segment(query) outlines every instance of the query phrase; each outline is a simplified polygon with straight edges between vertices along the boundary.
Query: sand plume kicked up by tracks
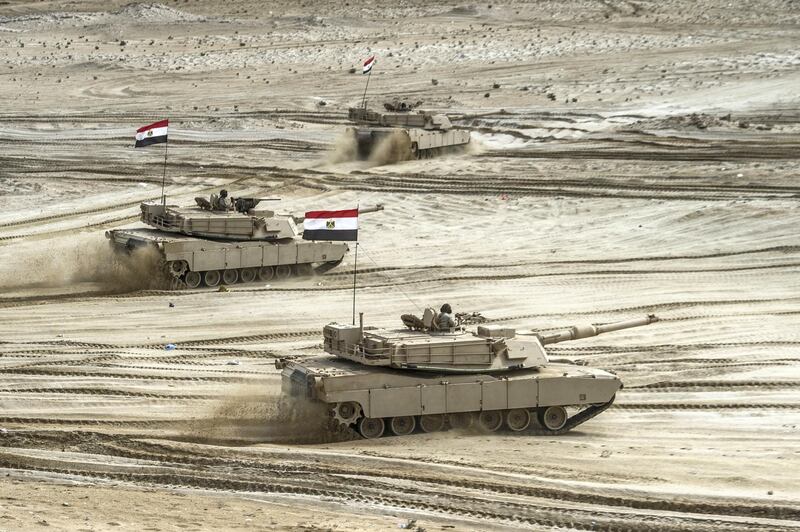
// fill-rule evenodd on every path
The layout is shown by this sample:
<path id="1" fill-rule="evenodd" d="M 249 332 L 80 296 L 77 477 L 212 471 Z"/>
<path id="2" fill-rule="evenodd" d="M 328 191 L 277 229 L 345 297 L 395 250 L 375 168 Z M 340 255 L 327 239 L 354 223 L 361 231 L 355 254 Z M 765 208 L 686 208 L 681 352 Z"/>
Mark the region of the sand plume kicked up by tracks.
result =
<path id="1" fill-rule="evenodd" d="M 125 292 L 139 289 L 156 288 L 160 282 L 158 252 L 154 249 L 137 249 L 128 255 L 115 252 L 101 234 L 76 236 L 56 241 L 41 241 L 22 249 L 6 249 L 10 257 L 7 267 L 0 268 L 0 288 L 6 289 L 21 288 L 61 288 L 84 282 L 95 283 L 102 289 L 114 292 Z M 14 266 L 23 265 L 23 270 Z"/>
<path id="2" fill-rule="evenodd" d="M 346 162 L 354 161 L 358 159 L 358 146 L 354 135 L 351 131 L 347 131 L 339 136 L 336 141 L 332 150 L 326 156 L 324 163 L 331 164 L 336 164 Z"/>
<path id="3" fill-rule="evenodd" d="M 331 430 L 329 425 L 330 417 L 324 405 L 285 397 L 281 395 L 279 390 L 257 385 L 242 385 L 208 410 L 207 416 L 196 422 L 186 435 L 189 440 L 205 443 L 322 443 L 352 439 L 346 434 L 337 430 Z"/>
<path id="4" fill-rule="evenodd" d="M 412 159 L 411 145 L 408 136 L 399 131 L 394 131 L 389 135 L 382 138 L 373 146 L 367 161 L 362 161 L 364 167 L 382 166 Z M 346 132 L 337 139 L 332 150 L 328 154 L 323 164 L 336 164 L 355 161 L 359 161 L 358 145 L 355 135 L 351 132 Z"/>
<path id="5" fill-rule="evenodd" d="M 408 136 L 400 131 L 395 131 L 386 137 L 380 140 L 374 148 L 369 158 L 370 166 L 375 166 L 395 163 L 412 159 L 412 154 L 410 140 Z"/>

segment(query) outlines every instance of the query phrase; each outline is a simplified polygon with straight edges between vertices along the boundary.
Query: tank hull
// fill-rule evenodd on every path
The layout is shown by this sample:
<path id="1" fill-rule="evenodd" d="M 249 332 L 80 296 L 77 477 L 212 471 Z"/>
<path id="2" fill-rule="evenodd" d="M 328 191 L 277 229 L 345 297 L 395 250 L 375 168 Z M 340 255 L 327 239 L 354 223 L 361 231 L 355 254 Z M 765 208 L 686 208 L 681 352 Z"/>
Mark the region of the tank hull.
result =
<path id="1" fill-rule="evenodd" d="M 164 264 L 165 280 L 174 285 L 194 288 L 204 285 L 230 284 L 229 279 L 239 282 L 266 281 L 271 279 L 312 272 L 314 268 L 327 269 L 339 263 L 349 249 L 346 243 L 307 241 L 296 239 L 288 239 L 272 241 L 220 241 L 183 235 L 152 229 L 122 229 L 105 232 L 115 252 L 126 253 L 143 248 L 152 248 L 157 250 Z"/>
<path id="2" fill-rule="evenodd" d="M 368 160 L 381 141 L 395 135 L 401 135 L 400 139 L 396 141 L 400 148 L 407 149 L 407 159 L 420 159 L 429 158 L 450 149 L 464 148 L 470 141 L 470 132 L 462 130 L 452 129 L 446 131 L 440 130 L 429 130 L 418 128 L 362 127 L 354 127 L 347 130 L 355 138 L 357 145 L 357 152 L 360 160 Z"/>
<path id="3" fill-rule="evenodd" d="M 288 396 L 327 404 L 340 424 L 359 430 L 362 419 L 378 420 L 386 427 L 392 427 L 394 420 L 412 418 L 416 426 L 424 425 L 424 419 L 446 419 L 449 425 L 456 425 L 452 420 L 470 418 L 479 426 L 484 419 L 494 420 L 484 428 L 491 431 L 499 429 L 498 419 L 514 430 L 524 430 L 550 434 L 560 434 L 600 413 L 611 404 L 622 383 L 615 375 L 604 371 L 567 364 L 550 364 L 543 368 L 514 370 L 501 373 L 441 374 L 367 366 L 338 358 L 326 356 L 301 361 L 287 361 L 283 364 L 282 377 L 283 393 Z M 524 420 L 542 419 L 542 415 L 563 407 L 574 407 L 579 412 L 554 425 L 545 420 L 537 425 Z M 512 421 L 511 415 L 523 420 L 522 424 Z M 341 405 L 348 405 L 346 414 L 341 414 Z M 351 410 L 358 410 L 358 415 L 348 415 Z"/>

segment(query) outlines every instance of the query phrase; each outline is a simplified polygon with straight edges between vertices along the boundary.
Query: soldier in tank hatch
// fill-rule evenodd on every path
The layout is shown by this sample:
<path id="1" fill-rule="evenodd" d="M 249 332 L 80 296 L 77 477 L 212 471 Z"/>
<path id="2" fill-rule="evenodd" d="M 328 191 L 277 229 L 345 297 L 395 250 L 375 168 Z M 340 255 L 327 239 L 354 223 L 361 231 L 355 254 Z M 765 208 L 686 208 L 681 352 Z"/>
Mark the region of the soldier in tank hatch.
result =
<path id="1" fill-rule="evenodd" d="M 448 330 L 452 329 L 456 327 L 456 322 L 453 316 L 453 312 L 451 306 L 445 302 L 440 309 L 440 312 L 437 319 L 437 326 L 439 330 Z"/>
<path id="2" fill-rule="evenodd" d="M 222 189 L 219 196 L 218 205 L 219 210 L 229 210 L 231 207 L 231 200 L 228 196 L 228 190 Z"/>

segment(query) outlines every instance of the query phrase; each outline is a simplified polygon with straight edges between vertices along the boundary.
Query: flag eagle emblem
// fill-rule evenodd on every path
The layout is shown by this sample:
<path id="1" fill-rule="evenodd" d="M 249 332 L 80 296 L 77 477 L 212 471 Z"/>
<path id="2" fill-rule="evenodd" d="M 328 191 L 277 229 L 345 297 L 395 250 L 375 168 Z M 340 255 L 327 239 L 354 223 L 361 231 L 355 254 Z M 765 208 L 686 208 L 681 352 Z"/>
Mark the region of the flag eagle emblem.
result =
<path id="1" fill-rule="evenodd" d="M 331 219 L 332 220 L 327 220 L 326 224 L 326 228 L 329 229 L 335 229 L 336 224 L 335 220 Z"/>

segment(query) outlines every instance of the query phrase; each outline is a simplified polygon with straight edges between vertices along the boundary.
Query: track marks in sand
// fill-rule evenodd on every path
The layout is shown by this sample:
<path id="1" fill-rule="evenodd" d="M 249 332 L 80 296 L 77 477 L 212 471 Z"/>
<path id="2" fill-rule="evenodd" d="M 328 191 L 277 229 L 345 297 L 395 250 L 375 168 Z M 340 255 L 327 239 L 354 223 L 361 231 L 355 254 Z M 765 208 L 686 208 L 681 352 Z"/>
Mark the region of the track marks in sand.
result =
<path id="1" fill-rule="evenodd" d="M 649 184 L 632 184 L 589 178 L 582 180 L 559 179 L 555 180 L 508 178 L 445 176 L 399 175 L 364 176 L 356 178 L 341 176 L 333 176 L 317 180 L 322 184 L 359 191 L 403 194 L 484 195 L 535 196 L 550 196 L 584 198 L 617 198 L 648 199 L 698 201 L 727 201 L 739 199 L 744 195 L 750 198 L 800 198 L 800 187 L 792 186 L 752 185 L 719 185 L 707 184 L 677 185 L 669 181 Z"/>
<path id="2" fill-rule="evenodd" d="M 779 502 L 768 507 L 747 501 L 710 500 L 700 503 L 679 497 L 660 499 L 627 490 L 602 491 L 578 487 L 568 489 L 497 473 L 487 468 L 476 469 L 405 459 L 383 458 L 372 453 L 368 456 L 297 452 L 267 458 L 230 449 L 221 454 L 206 454 L 207 447 L 177 445 L 167 441 L 142 440 L 76 430 L 65 441 L 56 433 L 42 432 L 12 433 L 0 454 L 0 466 L 28 471 L 43 471 L 74 478 L 106 478 L 142 486 L 176 487 L 291 495 L 310 498 L 322 497 L 345 504 L 355 502 L 364 506 L 381 505 L 385 507 L 511 524 L 594 530 L 598 527 L 608 531 L 639 530 L 763 530 L 799 516 L 797 507 Z M 34 449 L 51 447 L 57 443 L 70 449 L 70 456 L 46 455 L 24 451 L 20 446 Z M 110 459 L 101 467 L 92 465 L 94 455 Z M 140 469 L 133 474 L 125 464 L 134 461 Z M 448 492 L 447 501 L 437 502 L 442 491 Z M 84 459 L 78 453 L 88 453 Z"/>

